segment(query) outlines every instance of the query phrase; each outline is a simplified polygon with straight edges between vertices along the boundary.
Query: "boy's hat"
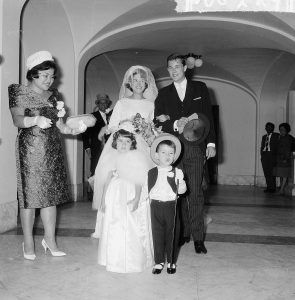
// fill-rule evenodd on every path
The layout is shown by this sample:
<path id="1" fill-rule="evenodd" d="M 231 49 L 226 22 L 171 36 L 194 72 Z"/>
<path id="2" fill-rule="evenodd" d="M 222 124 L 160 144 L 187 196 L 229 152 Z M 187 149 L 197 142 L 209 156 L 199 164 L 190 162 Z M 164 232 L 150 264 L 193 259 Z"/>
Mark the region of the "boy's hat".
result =
<path id="1" fill-rule="evenodd" d="M 173 141 L 176 147 L 175 152 L 175 156 L 173 162 L 175 162 L 178 158 L 180 156 L 181 150 L 181 144 L 179 139 L 175 136 L 171 134 L 167 133 L 162 133 L 156 137 L 151 146 L 150 152 L 151 158 L 155 164 L 159 165 L 159 160 L 155 157 L 156 149 L 160 142 L 167 140 Z"/>
<path id="2" fill-rule="evenodd" d="M 210 129 L 210 123 L 209 119 L 203 114 L 199 113 L 194 116 L 196 117 L 190 116 L 192 117 L 190 121 L 186 124 L 180 137 L 185 143 L 189 142 L 190 144 L 197 145 L 201 144 L 207 137 L 209 133 Z"/>

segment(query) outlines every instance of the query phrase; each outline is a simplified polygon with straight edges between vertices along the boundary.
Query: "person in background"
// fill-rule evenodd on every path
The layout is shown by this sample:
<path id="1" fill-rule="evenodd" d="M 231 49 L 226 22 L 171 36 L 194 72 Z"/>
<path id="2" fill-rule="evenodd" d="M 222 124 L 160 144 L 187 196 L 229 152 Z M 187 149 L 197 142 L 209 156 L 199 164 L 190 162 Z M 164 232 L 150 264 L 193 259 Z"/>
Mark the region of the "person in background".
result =
<path id="1" fill-rule="evenodd" d="M 97 120 L 94 126 L 88 128 L 82 135 L 84 146 L 86 152 L 90 158 L 90 176 L 93 176 L 95 172 L 95 169 L 104 145 L 106 141 L 107 137 L 104 135 L 102 135 L 99 140 L 99 133 L 103 127 L 107 126 L 112 112 L 110 108 L 112 102 L 107 94 L 98 94 L 96 97 L 94 112 L 91 113 Z"/>
<path id="2" fill-rule="evenodd" d="M 33 229 L 36 209 L 40 209 L 40 213 L 44 228 L 44 236 L 41 243 L 45 251 L 49 249 L 53 256 L 63 256 L 67 254 L 58 249 L 55 236 L 56 218 L 56 206 L 70 201 L 62 147 L 61 134 L 79 134 L 83 131 L 76 129 L 71 129 L 62 121 L 65 114 L 64 103 L 56 89 L 51 88 L 57 73 L 57 66 L 50 52 L 46 51 L 38 51 L 27 58 L 26 64 L 28 85 L 12 84 L 8 87 L 9 97 L 9 105 L 14 125 L 18 128 L 16 143 L 17 187 L 17 194 L 24 240 L 22 247 L 24 259 L 35 260 L 35 247 L 33 235 Z"/>
<path id="3" fill-rule="evenodd" d="M 261 161 L 264 174 L 266 183 L 266 189 L 263 191 L 266 193 L 274 193 L 276 190 L 276 178 L 273 173 L 276 161 L 276 157 L 279 137 L 278 133 L 274 132 L 275 125 L 271 122 L 267 122 L 265 126 L 265 131 L 266 129 L 267 134 L 263 135 L 261 143 L 260 151 L 261 157 Z"/>
<path id="4" fill-rule="evenodd" d="M 278 141 L 276 161 L 276 165 L 274 169 L 274 175 L 280 178 L 280 189 L 278 193 L 281 195 L 285 195 L 285 189 L 287 185 L 288 181 L 288 177 L 291 177 L 292 156 L 292 152 L 295 151 L 295 138 L 289 134 L 291 130 L 289 123 L 281 123 L 279 126 L 279 131 L 280 133 Z"/>

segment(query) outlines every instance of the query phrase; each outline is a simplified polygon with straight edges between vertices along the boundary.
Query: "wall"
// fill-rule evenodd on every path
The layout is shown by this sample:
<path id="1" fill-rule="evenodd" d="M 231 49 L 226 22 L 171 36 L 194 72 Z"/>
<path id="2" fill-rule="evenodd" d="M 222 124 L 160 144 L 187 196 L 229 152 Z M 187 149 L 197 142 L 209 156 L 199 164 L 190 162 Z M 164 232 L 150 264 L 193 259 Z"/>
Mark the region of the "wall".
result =
<path id="1" fill-rule="evenodd" d="M 0 232 L 4 232 L 15 227 L 17 223 L 17 204 L 16 181 L 15 144 L 15 139 L 17 131 L 13 125 L 8 103 L 8 95 L 7 88 L 9 84 L 18 82 L 19 74 L 19 16 L 24 0 L 5 0 L 0 2 L 0 53 L 1 57 L 0 68 L 0 90 L 1 94 L 0 113 Z"/>
<path id="2" fill-rule="evenodd" d="M 238 87 L 217 81 L 206 81 L 209 89 L 213 91 L 215 98 L 213 100 L 219 107 L 219 114 L 220 126 L 218 152 L 218 184 L 243 185 L 252 185 L 255 183 L 257 158 L 256 151 L 256 128 L 257 106 L 256 102 L 251 95 Z"/>
<path id="3" fill-rule="evenodd" d="M 78 109 L 75 100 L 75 57 L 74 48 L 71 30 L 67 17 L 60 1 L 55 0 L 48 2 L 34 0 L 30 0 L 26 6 L 23 13 L 22 60 L 22 66 L 24 65 L 26 57 L 35 52 L 41 50 L 47 50 L 51 52 L 59 66 L 59 71 L 58 78 L 55 83 L 65 102 L 67 109 L 68 115 L 76 114 Z M 72 182 L 73 199 L 80 197 L 82 192 L 82 174 L 77 176 L 76 164 L 77 148 L 77 137 L 65 136 L 65 148 L 68 171 L 69 182 Z M 23 81 L 25 84 L 25 71 L 23 67 L 22 76 Z"/>

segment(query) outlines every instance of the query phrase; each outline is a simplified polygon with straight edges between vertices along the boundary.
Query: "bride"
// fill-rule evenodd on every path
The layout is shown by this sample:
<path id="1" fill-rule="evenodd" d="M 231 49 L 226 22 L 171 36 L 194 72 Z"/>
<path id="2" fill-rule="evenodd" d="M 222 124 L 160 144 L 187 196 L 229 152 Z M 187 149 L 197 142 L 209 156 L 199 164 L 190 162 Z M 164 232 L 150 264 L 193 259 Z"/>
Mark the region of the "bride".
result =
<path id="1" fill-rule="evenodd" d="M 151 124 L 154 112 L 154 102 L 158 93 L 152 72 L 146 67 L 142 66 L 132 66 L 125 74 L 117 103 L 114 108 L 107 130 L 112 134 L 108 140 L 104 148 L 97 165 L 94 177 L 94 187 L 93 208 L 98 210 L 95 231 L 92 236 L 98 239 L 105 232 L 103 227 L 107 220 L 104 220 L 103 207 L 103 191 L 108 175 L 113 167 L 116 155 L 116 149 L 112 148 L 113 133 L 116 132 L 121 124 L 128 120 L 132 122 L 135 130 L 136 147 L 142 154 L 148 169 L 153 168 L 153 163 L 150 158 L 149 139 L 147 135 L 142 133 L 139 129 L 142 124 Z M 127 216 L 133 218 L 132 222 L 128 222 L 129 226 L 133 226 L 137 228 L 129 228 L 133 232 L 137 232 L 139 236 L 128 237 L 128 240 L 122 237 L 121 245 L 125 246 L 125 258 L 122 262 L 122 268 L 118 267 L 115 271 L 125 273 L 132 272 L 132 270 L 143 271 L 143 269 L 153 264 L 152 257 L 151 236 L 149 214 L 149 204 L 145 199 L 141 199 L 137 209 Z M 143 185 L 146 176 L 146 172 L 141 172 L 140 163 L 137 168 L 135 161 L 130 162 L 125 162 L 126 174 L 126 178 L 131 181 L 136 181 Z M 106 265 L 108 270 L 108 260 L 111 264 L 116 258 L 110 253 L 107 257 L 103 257 L 99 254 L 98 260 L 99 264 Z M 108 242 L 118 238 L 114 232 L 108 232 L 107 235 Z M 136 244 L 138 247 L 138 257 L 134 257 L 134 248 Z M 133 259 L 127 258 L 128 254 L 128 249 L 132 249 Z M 99 253 L 106 253 L 100 249 Z M 140 262 L 137 258 L 140 257 Z"/>

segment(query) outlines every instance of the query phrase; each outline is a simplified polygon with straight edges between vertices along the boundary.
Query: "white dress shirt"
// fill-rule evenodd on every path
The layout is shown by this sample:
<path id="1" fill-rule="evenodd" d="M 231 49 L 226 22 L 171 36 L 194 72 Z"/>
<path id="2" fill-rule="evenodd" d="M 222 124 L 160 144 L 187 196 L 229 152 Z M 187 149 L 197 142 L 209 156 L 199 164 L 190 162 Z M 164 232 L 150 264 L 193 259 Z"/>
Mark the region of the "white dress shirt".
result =
<path id="1" fill-rule="evenodd" d="M 102 117 L 105 123 L 106 125 L 107 123 L 106 114 L 103 112 L 99 110 L 100 114 Z"/>
<path id="2" fill-rule="evenodd" d="M 266 135 L 265 145 L 263 151 L 267 151 L 270 152 L 270 141 L 272 133 L 268 134 L 270 135 Z"/>
<path id="3" fill-rule="evenodd" d="M 184 80 L 182 82 L 178 83 L 174 82 L 174 87 L 175 85 L 176 90 L 181 101 L 183 101 L 185 97 L 186 90 L 187 84 L 187 80 L 185 77 Z"/>
<path id="4" fill-rule="evenodd" d="M 164 202 L 169 201 L 174 201 L 176 197 L 175 193 L 172 189 L 170 185 L 167 180 L 167 177 L 173 177 L 172 166 L 164 167 L 159 167 L 158 165 L 158 175 L 156 183 L 152 188 L 150 192 L 150 199 L 162 201 Z M 183 179 L 183 174 L 181 170 L 179 169 L 178 168 L 176 174 L 180 174 L 179 183 L 178 192 L 181 194 L 185 192 L 186 190 L 186 184 L 184 180 Z"/>

